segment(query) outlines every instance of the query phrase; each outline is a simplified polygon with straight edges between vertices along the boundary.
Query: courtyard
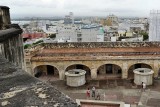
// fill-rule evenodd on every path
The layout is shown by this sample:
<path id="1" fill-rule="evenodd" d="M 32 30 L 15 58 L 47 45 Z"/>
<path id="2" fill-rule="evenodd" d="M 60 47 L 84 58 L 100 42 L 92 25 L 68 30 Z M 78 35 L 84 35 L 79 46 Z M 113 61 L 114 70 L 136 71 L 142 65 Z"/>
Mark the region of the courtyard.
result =
<path id="1" fill-rule="evenodd" d="M 66 81 L 61 80 L 57 80 L 50 77 L 44 77 L 39 79 L 53 86 L 57 89 L 59 90 L 70 97 L 72 99 L 75 101 L 77 100 L 75 99 L 97 100 L 93 97 L 87 98 L 86 94 L 87 88 L 93 89 L 92 88 L 93 86 L 96 87 L 96 92 L 99 92 L 100 94 L 100 101 L 121 101 L 126 103 L 124 104 L 130 104 L 131 106 L 132 107 L 159 107 L 160 105 L 160 80 L 154 80 L 154 84 L 151 86 L 147 86 L 147 89 L 143 92 L 142 93 L 141 86 L 137 86 L 130 80 L 115 79 L 101 80 L 89 80 L 85 85 L 78 87 L 70 87 L 66 85 Z"/>

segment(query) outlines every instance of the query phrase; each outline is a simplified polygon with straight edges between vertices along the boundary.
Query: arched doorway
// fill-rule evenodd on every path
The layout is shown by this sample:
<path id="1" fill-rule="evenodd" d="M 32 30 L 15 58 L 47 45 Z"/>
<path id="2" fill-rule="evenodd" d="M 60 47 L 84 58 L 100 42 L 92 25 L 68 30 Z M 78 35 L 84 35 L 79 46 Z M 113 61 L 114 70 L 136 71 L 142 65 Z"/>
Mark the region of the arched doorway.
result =
<path id="1" fill-rule="evenodd" d="M 41 65 L 36 67 L 35 66 L 34 72 L 34 76 L 42 80 L 47 81 L 59 80 L 59 72 L 57 68 L 53 66 L 49 65 Z"/>
<path id="2" fill-rule="evenodd" d="M 107 64 L 100 66 L 97 71 L 97 79 L 103 79 L 101 80 L 106 79 L 110 79 L 115 78 L 113 79 L 120 78 L 121 78 L 122 72 L 122 70 L 120 66 L 113 64 Z"/>
<path id="3" fill-rule="evenodd" d="M 147 68 L 151 69 L 153 68 L 149 65 L 144 63 L 138 63 L 136 64 L 135 64 L 131 66 L 130 67 L 128 70 L 128 79 L 134 79 L 134 74 L 133 70 L 139 68 Z"/>
<path id="4" fill-rule="evenodd" d="M 91 78 L 91 72 L 90 68 L 84 65 L 80 64 L 73 64 L 75 65 L 71 65 L 67 67 L 65 71 L 71 70 L 74 69 L 81 69 L 86 71 L 86 80 L 90 80 Z"/>

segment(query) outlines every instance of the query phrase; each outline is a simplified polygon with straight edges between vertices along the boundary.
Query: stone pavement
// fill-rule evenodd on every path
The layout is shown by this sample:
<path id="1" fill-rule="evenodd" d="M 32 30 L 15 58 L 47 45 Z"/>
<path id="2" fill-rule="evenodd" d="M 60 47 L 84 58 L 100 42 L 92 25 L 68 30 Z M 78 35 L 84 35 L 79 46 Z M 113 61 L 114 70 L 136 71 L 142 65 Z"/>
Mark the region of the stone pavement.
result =
<path id="1" fill-rule="evenodd" d="M 93 87 L 91 86 L 95 86 L 97 91 L 100 93 L 100 100 L 109 101 L 122 101 L 126 103 L 127 104 L 131 104 L 131 107 L 160 107 L 160 80 L 155 80 L 153 85 L 152 86 L 148 86 L 145 92 L 142 92 L 140 88 L 142 87 L 140 86 L 136 86 L 131 82 L 133 81 L 121 80 L 110 80 L 106 81 L 91 81 L 86 84 L 86 85 L 79 87 L 68 87 L 64 81 L 50 81 L 50 84 L 70 97 L 75 100 L 78 99 L 90 99 L 95 100 L 95 98 L 89 97 L 91 98 L 87 98 L 86 95 L 86 91 L 89 86 L 90 89 Z"/>

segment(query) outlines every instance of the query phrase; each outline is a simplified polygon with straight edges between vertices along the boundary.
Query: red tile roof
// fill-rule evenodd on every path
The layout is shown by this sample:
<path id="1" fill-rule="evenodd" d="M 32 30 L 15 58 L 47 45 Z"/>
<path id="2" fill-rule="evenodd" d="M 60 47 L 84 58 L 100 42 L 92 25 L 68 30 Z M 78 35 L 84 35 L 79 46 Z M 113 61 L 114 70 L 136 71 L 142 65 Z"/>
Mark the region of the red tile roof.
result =
<path id="1" fill-rule="evenodd" d="M 23 33 L 22 36 L 24 38 L 33 39 L 37 39 L 42 37 L 46 37 L 47 36 L 43 33 Z"/>

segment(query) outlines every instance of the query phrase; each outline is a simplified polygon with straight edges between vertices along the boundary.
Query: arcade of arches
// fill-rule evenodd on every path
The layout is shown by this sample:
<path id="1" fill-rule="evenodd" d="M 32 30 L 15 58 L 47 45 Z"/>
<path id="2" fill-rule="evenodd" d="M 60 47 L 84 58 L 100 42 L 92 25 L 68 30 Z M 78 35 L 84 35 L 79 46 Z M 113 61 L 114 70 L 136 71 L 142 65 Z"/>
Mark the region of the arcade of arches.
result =
<path id="1" fill-rule="evenodd" d="M 97 71 L 97 79 L 107 79 L 112 78 L 110 79 L 115 78 L 116 79 L 117 78 L 121 78 L 121 75 L 122 71 L 121 67 L 117 66 L 119 65 L 111 64 L 106 64 L 101 66 L 100 66 Z"/>
<path id="2" fill-rule="evenodd" d="M 125 62 L 119 61 L 120 62 L 116 61 L 117 62 L 112 61 L 112 63 L 110 63 L 103 61 L 72 61 L 74 62 L 68 61 L 50 62 L 32 62 L 32 66 L 33 70 L 31 73 L 31 74 L 37 76 L 35 77 L 47 76 L 61 80 L 65 80 L 65 72 L 72 69 L 82 69 L 86 71 L 86 79 L 88 80 L 92 79 L 96 80 L 109 79 L 133 79 L 134 77 L 134 75 L 133 70 L 137 68 L 149 68 L 153 70 L 154 72 L 154 77 L 157 77 L 158 75 L 159 68 L 157 63 L 150 62 L 150 63 L 146 61 L 138 63 L 130 60 L 130 61 Z"/>
<path id="3" fill-rule="evenodd" d="M 152 69 L 152 67 L 150 65 L 142 63 L 138 63 L 140 64 L 135 64 L 130 67 L 128 71 L 128 78 L 130 79 L 134 79 L 134 75 L 133 70 L 139 68 L 147 68 Z"/>
<path id="4" fill-rule="evenodd" d="M 49 65 L 42 65 L 35 67 L 34 71 L 34 75 L 35 77 L 45 79 L 45 78 L 50 79 L 54 78 L 54 79 L 58 80 L 59 78 L 59 73 L 58 69 L 53 66 Z"/>

